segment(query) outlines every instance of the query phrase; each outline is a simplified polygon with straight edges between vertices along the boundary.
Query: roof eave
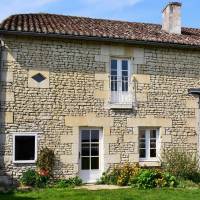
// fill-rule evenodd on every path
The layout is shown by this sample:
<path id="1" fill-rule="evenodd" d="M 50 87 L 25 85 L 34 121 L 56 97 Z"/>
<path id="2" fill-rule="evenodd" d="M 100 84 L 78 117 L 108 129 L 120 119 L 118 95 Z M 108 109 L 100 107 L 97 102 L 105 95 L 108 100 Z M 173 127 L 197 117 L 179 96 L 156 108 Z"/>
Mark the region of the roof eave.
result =
<path id="1" fill-rule="evenodd" d="M 89 36 L 72 35 L 60 34 L 42 33 L 29 32 L 13 31 L 0 30 L 0 35 L 9 35 L 24 36 L 43 37 L 55 38 L 68 39 L 80 40 L 95 41 L 107 42 L 120 43 L 132 44 L 137 45 L 141 45 L 157 47 L 166 47 L 184 49 L 191 49 L 198 50 L 200 49 L 200 45 L 194 45 L 173 43 L 165 42 L 160 42 L 144 40 L 137 40 L 131 39 L 133 40 L 128 39 L 114 38 L 105 37 Z"/>

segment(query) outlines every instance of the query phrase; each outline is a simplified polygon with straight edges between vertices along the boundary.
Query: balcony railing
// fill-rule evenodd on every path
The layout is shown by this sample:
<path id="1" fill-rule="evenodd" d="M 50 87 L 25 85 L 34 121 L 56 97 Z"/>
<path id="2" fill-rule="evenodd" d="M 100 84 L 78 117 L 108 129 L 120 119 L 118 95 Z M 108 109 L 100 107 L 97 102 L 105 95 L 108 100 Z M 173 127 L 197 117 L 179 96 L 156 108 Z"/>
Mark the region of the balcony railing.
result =
<path id="1" fill-rule="evenodd" d="M 130 78 L 126 76 L 109 76 L 110 88 L 110 104 L 111 106 L 115 106 L 121 108 L 122 107 L 132 108 L 134 104 L 135 100 L 135 91 L 134 82 L 130 81 Z"/>

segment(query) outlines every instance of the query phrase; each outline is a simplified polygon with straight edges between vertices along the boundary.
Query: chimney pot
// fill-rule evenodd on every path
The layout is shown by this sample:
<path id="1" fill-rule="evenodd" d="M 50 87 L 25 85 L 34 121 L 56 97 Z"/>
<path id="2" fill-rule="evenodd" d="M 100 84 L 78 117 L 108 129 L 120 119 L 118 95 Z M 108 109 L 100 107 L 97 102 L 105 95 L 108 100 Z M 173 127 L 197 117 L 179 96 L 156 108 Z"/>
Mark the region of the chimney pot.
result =
<path id="1" fill-rule="evenodd" d="M 162 14 L 163 12 L 163 19 L 162 30 L 163 30 L 169 33 L 177 34 L 181 34 L 181 8 L 182 4 L 179 2 L 171 2 L 163 9 Z"/>

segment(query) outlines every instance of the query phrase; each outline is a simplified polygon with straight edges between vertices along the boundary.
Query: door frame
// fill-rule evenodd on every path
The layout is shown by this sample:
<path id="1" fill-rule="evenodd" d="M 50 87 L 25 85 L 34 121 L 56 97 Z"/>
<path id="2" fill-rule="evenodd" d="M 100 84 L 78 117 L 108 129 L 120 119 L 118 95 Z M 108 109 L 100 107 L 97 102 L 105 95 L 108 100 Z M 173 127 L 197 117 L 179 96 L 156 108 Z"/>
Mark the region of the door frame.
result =
<path id="1" fill-rule="evenodd" d="M 97 178 L 101 178 L 100 177 L 104 171 L 104 141 L 103 143 L 104 139 L 103 136 L 104 136 L 103 132 L 103 128 L 101 127 L 80 127 L 79 130 L 79 143 L 78 162 L 79 172 L 79 176 L 81 175 L 81 171 L 85 171 L 81 169 L 81 143 L 82 145 L 81 136 L 81 131 L 84 130 L 99 130 L 99 172 L 100 176 Z M 92 171 L 91 168 L 90 170 L 84 170 L 89 172 L 88 173 L 90 172 L 88 171 Z M 93 181 L 91 182 L 87 182 L 90 183 L 94 183 Z M 83 181 L 84 183 L 84 180 Z"/>

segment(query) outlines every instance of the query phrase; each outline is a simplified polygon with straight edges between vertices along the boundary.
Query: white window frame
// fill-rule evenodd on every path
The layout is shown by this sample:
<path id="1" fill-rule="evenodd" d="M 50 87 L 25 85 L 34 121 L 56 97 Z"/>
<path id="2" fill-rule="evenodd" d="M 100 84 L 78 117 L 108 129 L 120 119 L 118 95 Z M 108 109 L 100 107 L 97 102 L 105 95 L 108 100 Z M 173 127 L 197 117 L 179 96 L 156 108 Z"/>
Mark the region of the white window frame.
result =
<path id="1" fill-rule="evenodd" d="M 115 76 L 119 77 L 122 77 L 122 61 L 125 60 L 128 62 L 128 84 L 129 84 L 131 77 L 132 72 L 131 69 L 131 60 L 130 58 L 116 57 L 111 57 L 110 62 L 110 70 L 109 74 L 111 78 L 112 75 L 111 74 L 112 69 L 111 66 L 111 62 L 112 60 L 116 60 L 117 62 L 117 75 Z M 118 83 L 117 81 L 117 91 L 121 91 L 122 92 L 122 87 L 121 83 Z M 128 86 L 128 91 L 123 91 L 124 92 L 129 92 L 131 89 L 129 85 Z M 116 91 L 112 91 L 111 88 L 111 84 L 110 86 L 110 90 L 111 92 L 115 92 Z"/>
<path id="2" fill-rule="evenodd" d="M 146 157 L 144 158 L 140 158 L 140 154 L 139 157 L 139 161 L 144 162 L 146 161 L 155 162 L 159 161 L 160 147 L 160 129 L 158 128 L 141 128 L 139 131 L 139 155 L 140 153 L 140 131 L 143 130 L 145 131 L 145 141 Z M 156 130 L 156 157 L 150 157 L 150 131 L 152 130 Z"/>
<path id="3" fill-rule="evenodd" d="M 13 163 L 35 163 L 37 160 L 38 142 L 38 137 L 37 133 L 31 133 L 33 132 L 29 133 L 27 132 L 25 133 L 13 133 Z M 34 136 L 35 138 L 35 156 L 34 154 L 35 159 L 33 160 L 15 160 L 15 140 L 16 136 Z"/>

